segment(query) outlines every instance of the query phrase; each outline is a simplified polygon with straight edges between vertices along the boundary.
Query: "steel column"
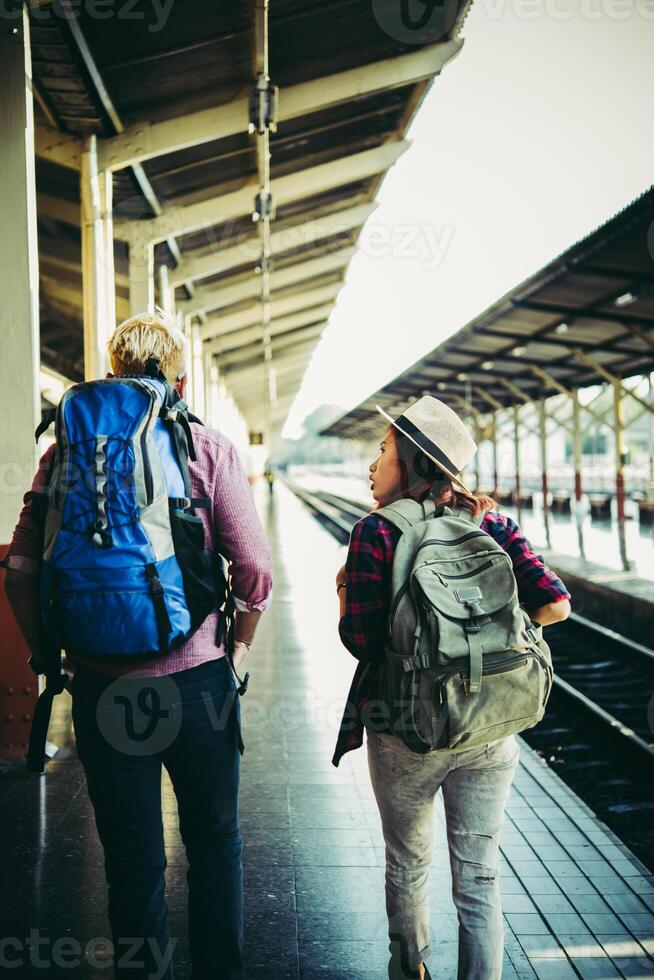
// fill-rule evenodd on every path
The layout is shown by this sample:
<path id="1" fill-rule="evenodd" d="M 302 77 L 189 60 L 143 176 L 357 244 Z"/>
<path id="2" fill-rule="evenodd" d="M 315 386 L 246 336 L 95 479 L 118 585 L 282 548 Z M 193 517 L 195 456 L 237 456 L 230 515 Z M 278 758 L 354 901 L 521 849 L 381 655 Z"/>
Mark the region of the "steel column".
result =
<path id="1" fill-rule="evenodd" d="M 577 388 L 571 392 L 573 428 L 573 437 L 572 441 L 574 473 L 574 499 L 575 503 L 574 512 L 578 541 L 580 557 L 585 558 L 585 552 L 583 528 L 582 497 L 582 476 L 581 472 L 582 460 L 579 392 Z"/>
<path id="2" fill-rule="evenodd" d="M 495 497 L 498 492 L 498 484 L 499 480 L 498 469 L 498 455 L 497 432 L 497 409 L 492 414 L 492 455 L 493 477 L 493 487 L 492 496 Z"/>
<path id="3" fill-rule="evenodd" d="M 541 481 L 543 500 L 543 520 L 544 526 L 546 543 L 549 550 L 552 547 L 551 538 L 551 526 L 550 515 L 547 467 L 547 421 L 546 400 L 544 396 L 539 399 L 539 423 L 540 445 L 541 467 Z"/>
<path id="4" fill-rule="evenodd" d="M 513 407 L 513 412 L 514 452 L 515 480 L 515 488 L 514 490 L 515 498 L 514 502 L 517 510 L 518 522 L 520 524 L 522 517 L 521 486 L 520 475 L 520 425 L 519 410 L 520 406 L 516 403 Z"/>
<path id="5" fill-rule="evenodd" d="M 654 414 L 650 411 L 648 418 L 648 429 L 649 483 L 647 491 L 647 500 L 650 501 L 654 490 Z M 654 406 L 654 386 L 652 378 L 652 373 L 648 373 L 648 399 L 651 406 Z"/>
<path id="6" fill-rule="evenodd" d="M 616 485 L 616 510 L 620 556 L 623 569 L 627 571 L 631 568 L 627 555 L 625 525 L 625 501 L 624 478 L 625 452 L 623 414 L 623 393 L 620 379 L 612 381 L 614 400 L 614 442 Z"/>

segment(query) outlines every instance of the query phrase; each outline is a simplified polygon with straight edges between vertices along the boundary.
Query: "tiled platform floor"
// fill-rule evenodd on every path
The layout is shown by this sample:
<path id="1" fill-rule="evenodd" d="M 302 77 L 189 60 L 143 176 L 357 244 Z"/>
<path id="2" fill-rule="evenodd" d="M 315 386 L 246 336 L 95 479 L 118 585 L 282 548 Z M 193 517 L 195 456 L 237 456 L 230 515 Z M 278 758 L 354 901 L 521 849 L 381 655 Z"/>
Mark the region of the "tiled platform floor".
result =
<path id="1" fill-rule="evenodd" d="M 282 485 L 277 486 L 272 504 L 262 494 L 260 502 L 276 557 L 275 602 L 265 617 L 250 659 L 251 686 L 242 703 L 246 749 L 242 764 L 241 821 L 244 840 L 248 977 L 275 980 L 382 980 L 386 975 L 387 945 L 383 890 L 383 847 L 379 820 L 369 783 L 364 750 L 347 755 L 337 770 L 330 763 L 335 735 L 354 664 L 337 639 L 334 576 L 345 552 L 306 512 Z M 654 978 L 654 879 L 572 793 L 523 744 L 522 762 L 512 795 L 503 842 L 503 893 L 507 927 L 504 980 L 627 977 Z M 71 732 L 68 704 L 63 699 L 51 734 L 62 748 L 44 778 L 31 777 L 9 766 L 1 781 L 3 804 L 0 810 L 1 934 L 24 942 L 32 929 L 48 940 L 40 950 L 45 965 L 56 938 L 75 937 L 83 950 L 92 938 L 108 936 L 102 856 Z M 456 916 L 451 902 L 447 852 L 440 832 L 432 875 L 432 976 L 445 980 L 456 977 Z M 175 797 L 165 774 L 164 801 L 168 860 L 168 900 L 172 934 L 179 937 L 175 957 L 177 980 L 190 977 L 186 933 L 185 855 L 177 829 Z M 107 978 L 108 968 L 83 962 L 80 966 L 12 970 L 14 976 Z"/>

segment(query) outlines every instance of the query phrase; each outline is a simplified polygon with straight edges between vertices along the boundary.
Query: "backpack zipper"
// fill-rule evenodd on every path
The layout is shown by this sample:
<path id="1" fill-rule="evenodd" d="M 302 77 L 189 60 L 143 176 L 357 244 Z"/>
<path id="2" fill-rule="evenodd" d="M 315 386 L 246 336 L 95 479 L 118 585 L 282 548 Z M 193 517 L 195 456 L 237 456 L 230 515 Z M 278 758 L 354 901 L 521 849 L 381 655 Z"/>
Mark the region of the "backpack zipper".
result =
<path id="1" fill-rule="evenodd" d="M 409 587 L 407 579 L 397 592 L 392 604 L 390 614 L 390 623 L 392 624 L 398 607 L 402 599 L 407 592 Z"/>
<path id="2" fill-rule="evenodd" d="M 482 531 L 471 531 L 458 538 L 450 540 L 432 538 L 425 541 L 418 547 L 416 554 L 423 548 L 432 545 L 454 546 L 474 538 L 482 536 L 486 536 L 486 532 Z"/>
<path id="3" fill-rule="evenodd" d="M 450 574 L 438 572 L 434 568 L 433 572 L 446 587 L 448 585 L 442 580 L 445 579 L 458 580 L 472 577 L 484 570 L 490 567 L 494 564 L 495 558 L 492 558 L 482 564 L 470 572 L 459 574 Z M 502 556 L 498 554 L 497 558 L 501 558 Z"/>

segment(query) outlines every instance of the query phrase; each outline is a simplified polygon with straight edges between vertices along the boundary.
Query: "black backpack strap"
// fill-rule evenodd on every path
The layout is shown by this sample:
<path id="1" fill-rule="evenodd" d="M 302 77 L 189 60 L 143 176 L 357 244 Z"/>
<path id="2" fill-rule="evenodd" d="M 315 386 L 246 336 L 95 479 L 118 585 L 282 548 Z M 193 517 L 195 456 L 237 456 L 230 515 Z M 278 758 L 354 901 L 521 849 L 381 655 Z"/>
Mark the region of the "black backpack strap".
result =
<path id="1" fill-rule="evenodd" d="M 55 420 L 57 409 L 55 408 L 45 410 L 42 414 L 42 420 L 35 430 L 35 440 L 37 443 L 41 436 Z"/>
<path id="2" fill-rule="evenodd" d="M 159 357 L 151 356 L 146 361 L 143 371 L 143 376 L 149 377 L 156 380 L 167 382 L 167 380 L 161 369 Z"/>
<path id="3" fill-rule="evenodd" d="M 45 670 L 38 669 L 40 665 L 33 663 L 33 657 L 29 661 L 30 666 L 36 674 L 45 673 L 46 679 L 46 686 L 39 696 L 35 708 L 30 732 L 26 764 L 27 771 L 38 773 L 43 773 L 45 768 L 46 744 L 54 697 L 61 693 L 65 689 L 67 675 L 62 666 L 61 657 L 61 651 L 51 647 L 46 654 L 46 666 Z"/>
<path id="4" fill-rule="evenodd" d="M 165 590 L 159 578 L 156 565 L 152 563 L 145 565 L 146 575 L 150 585 L 150 592 L 153 600 L 158 636 L 160 652 L 168 651 L 169 647 L 169 636 L 172 628 L 167 607 L 165 601 Z"/>
<path id="5" fill-rule="evenodd" d="M 169 503 L 173 508 L 181 510 L 186 510 L 194 508 L 198 508 L 209 509 L 211 506 L 211 501 L 209 498 L 189 497 L 169 497 Z"/>

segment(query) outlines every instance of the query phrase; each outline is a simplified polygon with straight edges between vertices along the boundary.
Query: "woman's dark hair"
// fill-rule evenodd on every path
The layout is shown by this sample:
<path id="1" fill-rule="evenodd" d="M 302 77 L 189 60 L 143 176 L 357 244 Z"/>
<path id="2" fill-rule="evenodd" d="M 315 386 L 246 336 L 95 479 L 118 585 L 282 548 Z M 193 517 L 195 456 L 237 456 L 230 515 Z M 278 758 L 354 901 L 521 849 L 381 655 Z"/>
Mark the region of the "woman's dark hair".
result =
<path id="1" fill-rule="evenodd" d="M 437 503 L 455 507 L 462 506 L 470 510 L 474 515 L 497 507 L 496 501 L 487 494 L 471 494 L 455 489 L 447 475 L 406 436 L 393 426 L 388 428 L 393 435 L 400 464 L 400 481 L 401 497 L 408 497 L 421 502 L 431 494 Z"/>

